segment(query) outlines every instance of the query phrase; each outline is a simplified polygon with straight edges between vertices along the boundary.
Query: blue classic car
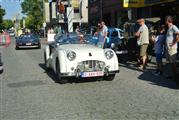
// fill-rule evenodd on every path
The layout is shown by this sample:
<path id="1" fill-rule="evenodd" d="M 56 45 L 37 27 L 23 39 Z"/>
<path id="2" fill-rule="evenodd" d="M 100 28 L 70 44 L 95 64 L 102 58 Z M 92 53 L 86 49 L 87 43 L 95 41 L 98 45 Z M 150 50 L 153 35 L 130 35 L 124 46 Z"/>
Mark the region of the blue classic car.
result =
<path id="1" fill-rule="evenodd" d="M 125 44 L 125 40 L 123 35 L 124 31 L 118 28 L 109 28 L 108 31 L 107 41 L 106 42 L 105 47 L 110 48 L 112 48 L 116 53 L 117 54 L 127 54 L 128 52 L 127 48 Z"/>

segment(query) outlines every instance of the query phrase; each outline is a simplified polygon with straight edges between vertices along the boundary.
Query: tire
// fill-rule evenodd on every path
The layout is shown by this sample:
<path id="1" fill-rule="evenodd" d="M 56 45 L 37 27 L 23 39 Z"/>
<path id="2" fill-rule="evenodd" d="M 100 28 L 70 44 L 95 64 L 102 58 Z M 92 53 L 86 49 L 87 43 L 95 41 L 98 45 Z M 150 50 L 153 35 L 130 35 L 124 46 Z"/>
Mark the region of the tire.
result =
<path id="1" fill-rule="evenodd" d="M 0 74 L 2 74 L 4 70 L 3 67 L 3 65 L 0 65 Z"/>
<path id="2" fill-rule="evenodd" d="M 0 70 L 0 74 L 2 74 L 4 70 L 2 70 L 4 69 Z"/>
<path id="3" fill-rule="evenodd" d="M 41 49 L 41 44 L 39 44 L 38 47 L 38 49 Z"/>
<path id="4" fill-rule="evenodd" d="M 65 84 L 68 83 L 68 80 L 65 79 L 61 77 L 60 72 L 60 68 L 58 60 L 56 60 L 56 70 L 57 82 L 61 84 Z"/>
<path id="5" fill-rule="evenodd" d="M 107 81 L 111 81 L 114 80 L 115 76 L 115 74 L 110 74 L 112 75 L 106 76 L 103 78 Z"/>
<path id="6" fill-rule="evenodd" d="M 17 46 L 14 48 L 17 50 L 19 50 L 19 47 Z"/>

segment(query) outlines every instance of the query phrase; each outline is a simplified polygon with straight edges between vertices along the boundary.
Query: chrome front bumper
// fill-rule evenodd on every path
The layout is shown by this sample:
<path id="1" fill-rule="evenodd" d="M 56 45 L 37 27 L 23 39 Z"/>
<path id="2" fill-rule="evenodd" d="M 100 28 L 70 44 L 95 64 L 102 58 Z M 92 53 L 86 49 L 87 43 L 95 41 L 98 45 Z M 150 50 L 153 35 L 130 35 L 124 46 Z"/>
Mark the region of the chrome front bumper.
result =
<path id="1" fill-rule="evenodd" d="M 64 77 L 77 77 L 77 78 L 81 77 L 82 72 L 83 73 L 90 72 L 102 72 L 104 73 L 103 76 L 109 76 L 107 75 L 115 74 L 119 72 L 119 70 L 111 71 L 109 70 L 109 66 L 106 66 L 105 62 L 96 60 L 86 60 L 88 61 L 83 61 L 78 63 L 76 68 L 74 68 L 74 72 L 61 73 L 61 76 Z M 101 77 L 102 77 L 102 76 L 98 76 Z"/>
<path id="2" fill-rule="evenodd" d="M 78 70 L 80 69 L 76 69 L 75 72 L 61 73 L 61 76 L 64 77 L 73 77 L 80 78 L 81 76 L 80 75 L 81 71 Z M 104 72 L 104 76 L 109 76 L 110 75 L 114 74 L 119 73 L 119 70 L 112 71 L 108 71 L 106 68 L 106 71 L 102 71 Z M 92 72 L 96 72 L 94 71 L 89 71 Z M 103 77 L 103 76 L 99 76 L 99 77 Z"/>

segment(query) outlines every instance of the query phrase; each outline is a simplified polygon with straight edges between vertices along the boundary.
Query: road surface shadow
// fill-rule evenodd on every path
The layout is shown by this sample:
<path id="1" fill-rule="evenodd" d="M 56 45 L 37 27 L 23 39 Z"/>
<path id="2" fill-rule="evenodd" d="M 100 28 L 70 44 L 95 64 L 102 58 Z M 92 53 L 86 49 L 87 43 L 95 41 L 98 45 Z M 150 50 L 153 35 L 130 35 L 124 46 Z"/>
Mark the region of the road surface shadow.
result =
<path id="1" fill-rule="evenodd" d="M 142 73 L 138 78 L 138 79 L 146 81 L 150 84 L 159 86 L 166 87 L 172 89 L 179 89 L 179 83 L 177 86 L 177 84 L 174 80 L 170 79 L 166 79 L 166 76 L 155 76 L 154 74 L 154 70 L 152 69 L 148 69 L 148 70 Z"/>
<path id="2" fill-rule="evenodd" d="M 179 82 L 177 82 L 173 80 L 167 79 L 166 77 L 171 74 L 170 71 L 170 67 L 168 67 L 167 63 L 166 66 L 165 64 L 163 68 L 164 70 L 164 75 L 162 76 L 156 76 L 155 77 L 154 72 L 156 68 L 156 64 L 157 63 L 153 62 L 148 63 L 147 69 L 143 71 L 139 69 L 138 68 L 136 64 L 136 62 L 132 62 L 126 61 L 125 62 L 121 62 L 120 65 L 121 66 L 126 68 L 129 69 L 141 72 L 143 73 L 137 78 L 141 80 L 147 81 L 150 83 L 148 84 L 156 85 L 169 88 L 172 89 L 179 89 Z"/>
<path id="3" fill-rule="evenodd" d="M 69 77 L 70 78 L 65 78 L 68 82 L 69 83 L 83 83 L 92 82 L 103 81 L 103 79 L 101 78 L 84 78 L 86 79 L 81 78 Z M 60 84 L 55 74 L 52 70 L 47 70 L 47 68 L 46 68 L 44 63 L 40 63 L 39 65 L 45 72 L 43 73 L 46 73 L 55 83 L 59 83 Z"/>
<path id="4" fill-rule="evenodd" d="M 45 83 L 43 81 L 35 80 L 31 80 L 27 81 L 23 81 L 14 83 L 10 83 L 6 86 L 13 88 L 27 87 L 36 86 L 44 85 Z"/>
<path id="5" fill-rule="evenodd" d="M 169 88 L 174 89 L 179 89 L 179 82 L 177 82 L 173 80 L 166 79 L 166 76 L 170 75 L 171 73 L 170 68 L 167 64 L 163 66 L 164 74 L 165 76 L 158 76 L 158 77 L 153 74 L 155 70 L 153 69 L 156 69 L 156 65 L 155 56 L 151 56 L 153 57 L 147 64 L 147 69 L 143 71 L 141 71 L 137 66 L 137 62 L 135 58 L 131 59 L 130 57 L 126 57 L 119 59 L 119 62 L 120 66 L 125 67 L 125 68 L 141 72 L 143 73 L 138 77 L 138 79 L 147 81 L 151 84 L 160 86 Z M 164 64 L 166 60 L 164 58 Z"/>

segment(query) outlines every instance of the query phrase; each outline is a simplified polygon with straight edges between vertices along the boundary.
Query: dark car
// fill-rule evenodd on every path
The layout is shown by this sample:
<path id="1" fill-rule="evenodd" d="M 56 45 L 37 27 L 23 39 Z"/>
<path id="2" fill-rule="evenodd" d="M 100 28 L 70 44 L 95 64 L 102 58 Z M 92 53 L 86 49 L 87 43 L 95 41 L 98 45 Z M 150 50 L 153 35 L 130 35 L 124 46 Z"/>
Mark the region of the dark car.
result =
<path id="1" fill-rule="evenodd" d="M 20 35 L 20 36 L 16 38 L 16 48 L 15 46 L 16 49 L 23 48 L 39 48 L 40 50 L 41 46 L 40 40 L 36 35 L 32 34 L 24 34 Z"/>

